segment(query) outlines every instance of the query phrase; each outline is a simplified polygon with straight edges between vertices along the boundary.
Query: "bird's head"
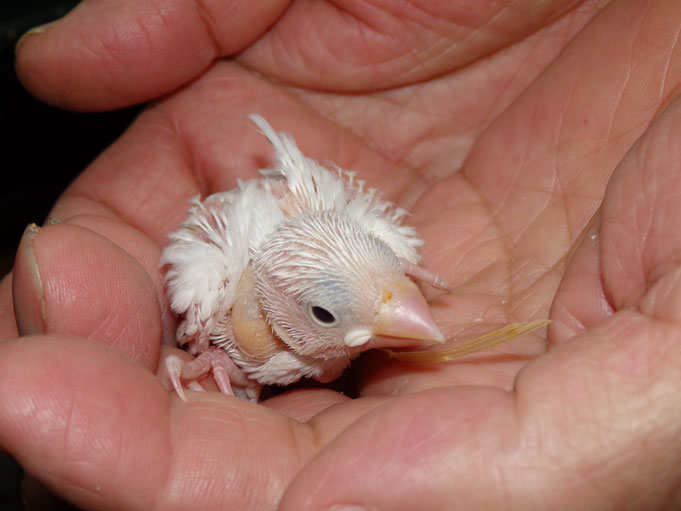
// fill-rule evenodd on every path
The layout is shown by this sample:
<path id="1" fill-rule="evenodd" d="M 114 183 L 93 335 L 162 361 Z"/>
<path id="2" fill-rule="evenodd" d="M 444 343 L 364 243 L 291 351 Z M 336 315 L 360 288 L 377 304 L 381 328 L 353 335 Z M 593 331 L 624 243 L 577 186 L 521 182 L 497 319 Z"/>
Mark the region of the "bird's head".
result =
<path id="1" fill-rule="evenodd" d="M 269 237 L 253 257 L 256 276 L 256 287 L 261 306 L 274 332 L 297 353 L 321 358 L 352 357 L 369 348 L 410 346 L 429 342 L 442 342 L 443 338 L 431 315 L 425 299 L 415 284 L 406 277 L 396 256 L 386 243 L 365 231 L 355 220 L 331 211 L 305 214 L 285 221 Z"/>

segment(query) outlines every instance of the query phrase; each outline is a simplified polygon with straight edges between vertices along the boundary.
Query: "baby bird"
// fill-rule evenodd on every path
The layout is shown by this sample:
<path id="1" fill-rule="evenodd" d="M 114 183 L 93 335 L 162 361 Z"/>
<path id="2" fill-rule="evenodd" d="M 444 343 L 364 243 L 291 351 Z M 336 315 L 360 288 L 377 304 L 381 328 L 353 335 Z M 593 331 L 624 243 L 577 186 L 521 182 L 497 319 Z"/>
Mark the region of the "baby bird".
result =
<path id="1" fill-rule="evenodd" d="M 170 237 L 171 242 L 161 256 L 171 308 L 182 318 L 176 340 L 197 358 L 187 363 L 174 356 L 165 359 L 169 377 L 179 396 L 184 399 L 182 379 L 192 388 L 200 390 L 197 380 L 211 370 L 221 391 L 257 402 L 262 384 L 288 385 L 304 377 L 327 383 L 338 377 L 354 358 L 365 350 L 444 342 L 444 338 L 431 316 L 428 304 L 410 276 L 443 290 L 448 287 L 442 278 L 418 266 L 418 247 L 423 243 L 412 228 L 401 224 L 405 211 L 379 198 L 375 189 L 368 189 L 353 173 L 336 167 L 330 170 L 302 154 L 291 136 L 275 132 L 263 118 L 255 114 L 249 117 L 274 147 L 275 159 L 272 169 L 261 170 L 262 178 L 240 183 L 235 190 L 192 199 L 187 219 Z"/>

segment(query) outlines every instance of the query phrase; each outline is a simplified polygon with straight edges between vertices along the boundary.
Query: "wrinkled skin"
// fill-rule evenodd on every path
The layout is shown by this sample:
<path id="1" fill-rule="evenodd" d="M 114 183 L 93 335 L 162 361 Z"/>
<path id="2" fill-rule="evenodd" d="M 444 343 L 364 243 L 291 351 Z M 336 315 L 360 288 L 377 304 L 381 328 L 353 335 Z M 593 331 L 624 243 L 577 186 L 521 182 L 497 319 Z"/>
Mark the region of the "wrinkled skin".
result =
<path id="1" fill-rule="evenodd" d="M 32 93 L 54 104 L 82 110 L 114 108 L 159 97 L 70 187 L 52 210 L 63 224 L 43 228 L 33 240 L 23 239 L 13 275 L 18 332 L 12 315 L 11 276 L 1 286 L 0 444 L 48 487 L 83 507 L 158 509 L 271 509 L 309 511 L 360 503 L 373 510 L 454 509 L 678 509 L 681 478 L 681 266 L 681 103 L 676 98 L 681 76 L 681 3 L 674 1 L 403 1 L 285 2 L 211 1 L 87 0 L 57 24 L 24 40 L 18 54 L 18 74 Z M 432 368 L 391 362 L 378 353 L 364 358 L 352 371 L 360 396 L 356 400 L 326 389 L 297 389 L 256 405 L 214 393 L 190 393 L 184 404 L 154 376 L 162 337 L 172 338 L 173 320 L 167 312 L 156 262 L 167 235 L 183 219 L 188 197 L 228 189 L 266 163 L 271 149 L 244 121 L 249 112 L 262 113 L 279 130 L 289 131 L 310 156 L 356 170 L 372 185 L 413 213 L 411 219 L 426 240 L 424 265 L 448 277 L 454 292 L 433 299 L 434 315 L 451 340 L 510 321 L 551 317 L 551 327 L 488 352 Z M 36 295 L 32 260 L 37 266 L 45 305 L 43 321 Z"/>

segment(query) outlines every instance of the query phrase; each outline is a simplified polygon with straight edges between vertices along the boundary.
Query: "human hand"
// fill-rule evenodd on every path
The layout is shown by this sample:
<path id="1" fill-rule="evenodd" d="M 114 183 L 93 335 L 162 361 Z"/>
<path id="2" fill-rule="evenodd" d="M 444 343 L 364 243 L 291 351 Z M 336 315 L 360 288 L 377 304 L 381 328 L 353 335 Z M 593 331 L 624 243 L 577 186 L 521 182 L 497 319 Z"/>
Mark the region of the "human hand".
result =
<path id="1" fill-rule="evenodd" d="M 21 333 L 43 335 L 0 344 L 0 441 L 29 471 L 78 505 L 100 507 L 320 510 L 338 504 L 362 504 L 372 509 L 533 508 L 660 508 L 678 501 L 677 448 L 679 340 L 677 204 L 679 103 L 673 101 L 681 76 L 676 46 L 681 6 L 668 2 L 586 2 L 564 12 L 564 2 L 547 2 L 530 17 L 530 4 L 473 14 L 451 1 L 436 14 L 394 1 L 405 10 L 399 18 L 360 3 L 342 12 L 325 3 L 293 3 L 280 19 L 283 3 L 256 13 L 247 1 L 231 10 L 205 4 L 199 17 L 188 4 L 112 3 L 84 3 L 66 19 L 24 42 L 17 57 L 20 76 L 41 98 L 75 108 L 112 108 L 158 96 L 187 83 L 181 90 L 151 105 L 120 140 L 91 165 L 56 204 L 51 215 L 64 220 L 22 240 L 14 276 L 16 310 Z M 216 394 L 192 394 L 186 405 L 165 390 L 154 376 L 161 338 L 173 336 L 155 263 L 166 236 L 184 216 L 188 196 L 232 188 L 237 178 L 253 178 L 269 148 L 243 120 L 252 110 L 264 114 L 278 130 L 291 132 L 306 154 L 356 170 L 387 197 L 412 210 L 412 221 L 426 241 L 424 265 L 447 277 L 454 291 L 433 301 L 434 315 L 451 340 L 481 326 L 548 316 L 553 320 L 546 339 L 533 335 L 458 362 L 426 367 L 391 362 L 376 353 L 352 368 L 358 399 L 322 389 L 300 389 L 254 405 Z M 31 257 L 37 262 L 45 307 L 43 320 L 31 270 Z M 4 279 L 0 305 L 10 318 L 9 279 Z M 4 339 L 16 335 L 9 321 L 3 323 Z M 235 53 L 233 60 L 211 63 L 216 56 Z"/>

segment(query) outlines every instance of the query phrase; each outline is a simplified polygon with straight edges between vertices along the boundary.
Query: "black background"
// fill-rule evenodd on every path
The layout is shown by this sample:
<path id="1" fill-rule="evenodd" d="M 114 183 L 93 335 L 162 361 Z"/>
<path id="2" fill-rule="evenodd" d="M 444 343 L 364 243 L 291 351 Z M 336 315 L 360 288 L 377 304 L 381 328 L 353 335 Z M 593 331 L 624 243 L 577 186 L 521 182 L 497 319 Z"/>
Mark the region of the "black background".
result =
<path id="1" fill-rule="evenodd" d="M 0 257 L 0 269 L 3 275 L 10 271 L 17 244 L 26 225 L 31 222 L 42 224 L 51 206 L 70 181 L 86 167 L 89 162 L 115 139 L 133 119 L 139 108 L 103 113 L 77 113 L 53 108 L 32 97 L 19 83 L 14 70 L 14 45 L 24 31 L 32 27 L 60 17 L 70 10 L 77 2 L 60 0 L 1 0 L 0 5 L 0 78 L 2 85 L 0 96 L 0 161 L 3 183 L 1 188 L 0 207 L 2 249 Z"/>

